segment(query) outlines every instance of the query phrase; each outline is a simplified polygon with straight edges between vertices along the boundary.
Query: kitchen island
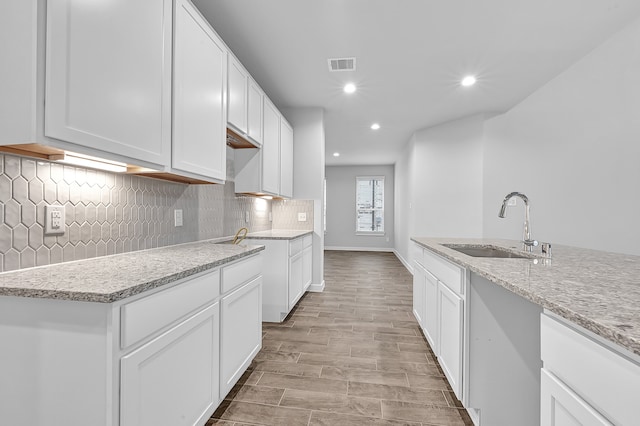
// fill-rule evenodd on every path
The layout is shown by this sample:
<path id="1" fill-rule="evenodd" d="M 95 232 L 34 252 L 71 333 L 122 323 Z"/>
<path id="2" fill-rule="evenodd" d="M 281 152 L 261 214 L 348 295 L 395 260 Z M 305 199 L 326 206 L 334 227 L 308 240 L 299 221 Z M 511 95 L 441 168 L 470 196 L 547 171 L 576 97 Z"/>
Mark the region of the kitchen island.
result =
<path id="1" fill-rule="evenodd" d="M 595 424 L 632 424 L 630 419 L 638 416 L 635 399 L 640 392 L 640 257 L 557 245 L 553 245 L 553 257 L 545 258 L 540 253 L 524 254 L 518 241 L 482 239 L 413 238 L 414 295 L 425 303 L 414 304 L 414 312 L 425 335 L 434 348 L 445 373 L 462 401 L 476 424 L 507 424 L 517 420 L 517 424 L 586 424 L 595 420 Z M 496 247 L 519 254 L 524 258 L 472 257 L 454 249 L 460 247 Z"/>
<path id="2" fill-rule="evenodd" d="M 204 424 L 261 348 L 262 246 L 217 244 L 216 240 L 204 241 L 9 272 L 0 274 L 0 339 L 2 346 L 0 369 L 0 424 L 23 425 L 109 425 Z"/>

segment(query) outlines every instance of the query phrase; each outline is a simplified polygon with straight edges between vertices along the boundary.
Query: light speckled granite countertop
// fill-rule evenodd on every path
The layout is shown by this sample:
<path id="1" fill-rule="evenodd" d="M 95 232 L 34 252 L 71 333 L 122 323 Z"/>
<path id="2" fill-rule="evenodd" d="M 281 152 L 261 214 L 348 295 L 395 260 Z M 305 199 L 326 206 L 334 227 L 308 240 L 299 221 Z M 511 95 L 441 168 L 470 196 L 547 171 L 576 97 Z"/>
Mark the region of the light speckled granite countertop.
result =
<path id="1" fill-rule="evenodd" d="M 254 239 L 258 240 L 263 239 L 275 239 L 290 240 L 298 238 L 307 235 L 314 233 L 310 230 L 282 230 L 276 229 L 274 230 L 262 231 L 250 233 L 247 235 L 246 239 Z"/>
<path id="2" fill-rule="evenodd" d="M 461 244 L 484 245 L 521 249 L 521 243 L 515 241 L 490 239 L 412 238 L 418 244 L 559 315 L 583 327 L 604 338 L 623 346 L 633 353 L 640 355 L 640 256 L 628 255 L 557 245 L 552 245 L 553 257 L 549 259 L 508 259 L 471 257 L 446 247 L 441 244 Z"/>
<path id="3" fill-rule="evenodd" d="M 264 250 L 264 245 L 243 245 L 215 244 L 220 239 L 202 241 L 71 262 L 0 273 L 0 296 L 15 296 L 109 303 L 135 295 Z"/>

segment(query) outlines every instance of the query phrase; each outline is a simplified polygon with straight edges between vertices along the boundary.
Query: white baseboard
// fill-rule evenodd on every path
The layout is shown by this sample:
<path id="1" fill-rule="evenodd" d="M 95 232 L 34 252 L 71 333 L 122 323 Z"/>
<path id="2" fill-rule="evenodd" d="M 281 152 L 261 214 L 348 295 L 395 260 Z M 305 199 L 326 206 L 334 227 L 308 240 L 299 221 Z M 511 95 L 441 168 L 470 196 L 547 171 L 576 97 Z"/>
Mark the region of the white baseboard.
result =
<path id="1" fill-rule="evenodd" d="M 398 251 L 394 249 L 393 252 L 396 256 L 410 273 L 413 275 L 413 267 L 410 262 L 403 258 Z"/>
<path id="2" fill-rule="evenodd" d="M 468 413 L 470 418 L 475 426 L 480 426 L 480 415 L 479 410 L 478 410 L 471 408 L 466 408 L 467 413 Z"/>
<path id="3" fill-rule="evenodd" d="M 359 251 L 382 252 L 394 252 L 394 248 L 387 248 L 365 247 L 344 247 L 330 246 L 326 246 L 325 245 L 324 250 L 341 251 Z"/>
<path id="4" fill-rule="evenodd" d="M 323 279 L 322 283 L 318 284 L 311 284 L 308 289 L 307 291 L 312 292 L 323 292 L 323 291 L 325 287 L 325 282 Z"/>

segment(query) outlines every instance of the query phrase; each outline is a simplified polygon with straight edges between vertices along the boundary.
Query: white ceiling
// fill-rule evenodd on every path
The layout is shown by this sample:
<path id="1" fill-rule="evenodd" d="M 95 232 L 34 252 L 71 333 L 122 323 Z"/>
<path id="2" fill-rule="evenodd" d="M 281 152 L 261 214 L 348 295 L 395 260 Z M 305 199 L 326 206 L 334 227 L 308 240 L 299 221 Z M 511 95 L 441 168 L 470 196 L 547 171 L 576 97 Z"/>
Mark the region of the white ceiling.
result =
<path id="1" fill-rule="evenodd" d="M 193 0 L 200 10 L 278 107 L 323 107 L 325 112 L 327 165 L 392 164 L 414 131 L 476 113 L 506 111 L 640 15 L 640 1 L 636 0 Z M 329 73 L 327 58 L 357 57 L 357 71 Z M 479 82 L 471 88 L 460 87 L 459 81 L 466 74 L 476 74 Z M 357 83 L 357 92 L 348 96 L 341 89 L 346 82 Z M 369 128 L 373 122 L 379 122 L 382 128 L 376 132 Z M 342 153 L 337 159 L 331 155 L 336 151 Z"/>

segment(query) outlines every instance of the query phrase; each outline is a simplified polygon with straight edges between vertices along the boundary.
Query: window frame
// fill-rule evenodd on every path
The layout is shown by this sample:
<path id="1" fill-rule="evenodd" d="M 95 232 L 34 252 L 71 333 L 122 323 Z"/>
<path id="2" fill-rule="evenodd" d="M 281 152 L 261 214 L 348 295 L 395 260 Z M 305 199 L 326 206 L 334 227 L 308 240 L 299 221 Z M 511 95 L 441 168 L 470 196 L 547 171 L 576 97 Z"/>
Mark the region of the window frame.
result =
<path id="1" fill-rule="evenodd" d="M 355 183 L 355 235 L 360 236 L 384 236 L 385 234 L 384 226 L 385 218 L 385 176 L 377 176 L 356 176 Z M 364 209 L 358 207 L 358 183 L 361 181 L 375 181 L 373 180 L 381 181 L 382 191 L 382 206 L 378 208 L 373 207 Z M 364 210 L 368 210 L 372 212 L 377 211 L 381 212 L 383 228 L 382 231 L 371 230 L 369 231 L 359 229 L 358 213 Z"/>

